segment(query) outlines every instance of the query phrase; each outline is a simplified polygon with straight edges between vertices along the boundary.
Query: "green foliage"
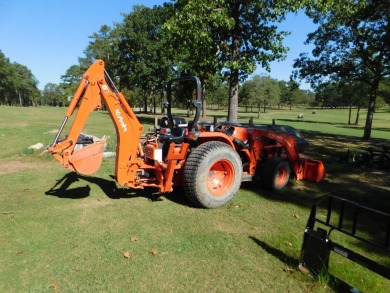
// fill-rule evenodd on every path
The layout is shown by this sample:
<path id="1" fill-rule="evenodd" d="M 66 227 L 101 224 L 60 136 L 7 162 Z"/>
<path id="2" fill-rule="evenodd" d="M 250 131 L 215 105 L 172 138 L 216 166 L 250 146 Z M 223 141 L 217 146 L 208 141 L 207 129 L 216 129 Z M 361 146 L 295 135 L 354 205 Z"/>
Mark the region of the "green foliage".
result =
<path id="1" fill-rule="evenodd" d="M 61 107 L 66 105 L 69 104 L 68 97 L 72 97 L 73 96 L 68 96 L 62 87 L 56 84 L 51 83 L 47 83 L 49 84 L 46 84 L 43 91 L 42 92 L 42 97 L 43 105 L 54 106 L 61 106 Z"/>
<path id="2" fill-rule="evenodd" d="M 243 80 L 256 69 L 257 62 L 268 69 L 271 61 L 283 58 L 287 50 L 282 46 L 282 41 L 286 33 L 277 31 L 277 27 L 271 23 L 283 20 L 287 12 L 276 12 L 274 7 L 267 2 L 255 1 L 240 2 L 234 1 L 214 1 L 204 0 L 200 1 L 182 0 L 175 4 L 176 13 L 164 26 L 174 44 L 179 47 L 185 63 L 190 66 L 195 64 L 194 71 L 200 73 L 203 79 L 207 80 L 209 76 L 223 73 L 230 78 L 229 103 L 229 120 L 236 121 L 236 116 L 238 95 L 238 87 L 239 79 Z"/>
<path id="3" fill-rule="evenodd" d="M 100 29 L 97 33 L 93 33 L 89 38 L 91 39 L 87 47 L 84 51 L 85 56 L 79 59 L 79 64 L 84 72 L 94 61 L 94 60 L 101 59 L 105 61 L 106 67 L 112 70 L 117 66 L 119 61 L 118 57 L 119 57 L 118 45 L 119 39 L 116 30 L 107 25 L 102 25 Z"/>
<path id="4" fill-rule="evenodd" d="M 207 94 L 207 98 L 208 104 L 211 108 L 224 109 L 228 104 L 229 86 L 226 82 L 220 83 L 222 82 L 217 82 L 208 90 Z"/>
<path id="5" fill-rule="evenodd" d="M 381 82 L 379 86 L 378 93 L 383 99 L 386 103 L 390 105 L 390 77 L 387 77 Z"/>
<path id="6" fill-rule="evenodd" d="M 38 105 L 41 103 L 40 98 L 40 93 L 37 87 L 38 82 L 30 70 L 25 66 L 15 62 L 11 63 L 0 50 L 0 104 L 25 106 Z"/>
<path id="7" fill-rule="evenodd" d="M 375 109 L 375 103 L 380 82 L 385 77 L 390 75 L 390 61 L 388 54 L 390 47 L 389 23 L 390 17 L 390 8 L 387 3 L 379 0 L 374 0 L 359 6 L 351 13 L 347 11 L 340 11 L 337 7 L 331 8 L 325 13 L 321 10 L 313 9 L 307 12 L 319 26 L 317 30 L 308 36 L 307 43 L 314 43 L 313 58 L 303 53 L 293 66 L 300 69 L 296 74 L 308 80 L 314 87 L 324 81 L 330 80 L 338 82 L 342 80 L 351 83 L 355 81 L 366 82 L 370 87 L 370 97 L 368 105 L 369 109 L 367 116 L 364 138 L 369 140 L 371 133 L 372 120 Z"/>
<path id="8" fill-rule="evenodd" d="M 291 110 L 293 105 L 311 105 L 314 100 L 314 94 L 309 91 L 299 89 L 299 84 L 292 80 L 288 81 L 278 81 L 266 75 L 260 76 L 258 75 L 253 77 L 253 79 L 244 82 L 240 90 L 240 104 L 248 107 L 253 105 L 257 106 L 260 113 L 260 106 L 267 107 L 278 105 L 278 108 L 289 105 Z"/>
<path id="9" fill-rule="evenodd" d="M 165 7 L 154 7 L 153 9 L 142 6 L 134 6 L 134 11 L 126 15 L 122 24 L 116 26 L 116 30 L 120 40 L 118 43 L 119 55 L 118 73 L 120 76 L 120 86 L 125 87 L 132 88 L 136 86 L 143 90 L 145 97 L 155 91 L 161 91 L 172 73 L 172 58 L 170 54 L 170 50 L 166 43 L 161 31 L 161 27 L 169 14 L 169 9 Z"/>
<path id="10" fill-rule="evenodd" d="M 265 113 L 267 105 L 268 106 L 279 104 L 280 100 L 280 87 L 278 81 L 275 80 L 268 76 L 264 76 L 256 75 L 250 80 L 245 82 L 242 86 L 240 93 L 241 102 L 246 105 L 250 105 L 255 104 L 258 108 L 258 115 L 260 115 L 260 107 L 263 106 Z"/>

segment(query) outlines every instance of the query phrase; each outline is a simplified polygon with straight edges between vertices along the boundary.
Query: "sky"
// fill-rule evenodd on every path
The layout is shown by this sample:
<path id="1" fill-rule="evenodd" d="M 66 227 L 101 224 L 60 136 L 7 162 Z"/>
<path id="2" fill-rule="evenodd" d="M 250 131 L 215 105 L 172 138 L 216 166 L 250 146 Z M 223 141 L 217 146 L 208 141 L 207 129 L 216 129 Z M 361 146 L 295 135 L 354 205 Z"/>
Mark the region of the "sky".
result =
<path id="1" fill-rule="evenodd" d="M 103 24 L 113 27 L 114 23 L 122 22 L 123 18 L 122 13 L 130 13 L 133 6 L 141 4 L 150 7 L 167 2 L 167 0 L 91 0 L 0 0 L 0 50 L 12 62 L 16 62 L 28 67 L 39 82 L 38 88 L 42 90 L 47 83 L 61 83 L 60 77 L 65 74 L 66 70 L 73 65 L 78 64 L 78 58 L 84 56 L 83 52 L 86 48 L 90 41 L 89 36 L 98 31 Z M 284 45 L 290 48 L 287 58 L 283 61 L 271 63 L 271 73 L 267 72 L 258 66 L 253 75 L 266 73 L 279 80 L 288 80 L 293 69 L 293 60 L 297 58 L 301 52 L 310 52 L 310 47 L 303 45 L 308 33 L 315 30 L 315 25 L 302 13 L 289 15 L 285 22 L 279 26 L 281 30 L 291 31 L 291 35 L 285 38 Z M 308 89 L 309 85 L 302 83 L 301 88 Z"/>

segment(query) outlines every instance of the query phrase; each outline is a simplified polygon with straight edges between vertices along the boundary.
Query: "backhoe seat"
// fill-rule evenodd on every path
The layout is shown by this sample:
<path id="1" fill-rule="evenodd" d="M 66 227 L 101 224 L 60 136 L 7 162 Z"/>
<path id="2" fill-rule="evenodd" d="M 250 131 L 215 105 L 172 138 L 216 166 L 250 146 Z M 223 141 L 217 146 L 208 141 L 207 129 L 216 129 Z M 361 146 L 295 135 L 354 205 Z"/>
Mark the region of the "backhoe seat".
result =
<path id="1" fill-rule="evenodd" d="M 174 127 L 171 134 L 161 134 L 160 133 L 159 138 L 162 143 L 172 143 L 179 144 L 183 142 L 184 142 L 185 137 L 186 133 L 186 129 L 181 127 Z"/>

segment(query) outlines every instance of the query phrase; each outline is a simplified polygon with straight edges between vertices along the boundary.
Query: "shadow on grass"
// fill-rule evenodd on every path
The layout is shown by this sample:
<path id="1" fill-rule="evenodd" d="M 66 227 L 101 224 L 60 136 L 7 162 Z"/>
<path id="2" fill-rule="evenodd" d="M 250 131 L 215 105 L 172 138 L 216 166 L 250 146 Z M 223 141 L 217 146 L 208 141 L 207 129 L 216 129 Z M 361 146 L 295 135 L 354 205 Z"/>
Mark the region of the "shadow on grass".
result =
<path id="1" fill-rule="evenodd" d="M 371 167 L 360 167 L 355 164 L 342 161 L 339 159 L 346 153 L 349 148 L 357 150 L 363 150 L 369 147 L 381 145 L 387 142 L 382 139 L 373 139 L 367 142 L 355 137 L 327 134 L 323 134 L 316 132 L 302 131 L 302 134 L 311 141 L 310 145 L 305 151 L 305 155 L 311 158 L 322 160 L 328 175 L 322 182 L 317 183 L 305 181 L 299 181 L 291 180 L 283 190 L 275 191 L 264 190 L 258 187 L 255 182 L 242 183 L 242 189 L 254 191 L 260 196 L 270 201 L 279 202 L 283 202 L 310 209 L 320 198 L 330 194 L 353 201 L 363 206 L 381 211 L 386 213 L 390 213 L 390 170 L 383 170 Z M 359 214 L 358 230 L 364 235 L 367 235 L 373 240 L 383 239 L 387 231 L 384 226 L 387 222 L 383 220 L 378 222 L 376 219 L 369 215 Z M 362 249 L 368 252 L 373 252 L 373 247 L 362 242 L 357 245 Z M 353 214 L 351 210 L 351 215 L 345 214 L 345 225 L 351 225 L 353 218 Z M 388 253 L 379 250 L 375 250 L 376 254 L 384 259 L 388 258 Z M 335 215 L 339 214 L 339 210 L 335 210 Z"/>
<path id="2" fill-rule="evenodd" d="M 55 196 L 61 198 L 79 199 L 89 197 L 91 188 L 88 184 L 83 187 L 72 187 L 73 184 L 82 180 L 98 186 L 106 195 L 108 197 L 112 199 L 144 197 L 154 202 L 162 201 L 161 194 L 154 189 L 149 188 L 143 189 L 138 189 L 122 188 L 118 187 L 115 181 L 97 177 L 85 176 L 74 172 L 70 172 L 65 175 L 49 190 L 45 192 L 46 195 Z M 184 196 L 184 192 L 180 188 L 176 188 L 173 192 L 164 194 L 164 197 L 169 200 L 178 204 L 191 207 L 196 207 Z"/>
<path id="3" fill-rule="evenodd" d="M 296 259 L 286 254 L 282 251 L 277 249 L 262 241 L 253 236 L 249 236 L 249 238 L 255 242 L 258 245 L 265 251 L 278 259 L 285 264 L 292 267 L 298 267 L 299 261 Z"/>
<path id="4" fill-rule="evenodd" d="M 293 267 L 297 269 L 299 265 L 299 260 L 296 259 L 288 255 L 282 251 L 273 247 L 266 243 L 253 236 L 249 236 L 249 238 L 262 248 L 266 252 L 274 257 L 278 259 L 288 267 Z M 353 287 L 331 274 L 328 274 L 328 279 L 327 283 L 329 287 L 338 292 L 355 292 Z M 360 291 L 355 291 L 358 292 Z"/>

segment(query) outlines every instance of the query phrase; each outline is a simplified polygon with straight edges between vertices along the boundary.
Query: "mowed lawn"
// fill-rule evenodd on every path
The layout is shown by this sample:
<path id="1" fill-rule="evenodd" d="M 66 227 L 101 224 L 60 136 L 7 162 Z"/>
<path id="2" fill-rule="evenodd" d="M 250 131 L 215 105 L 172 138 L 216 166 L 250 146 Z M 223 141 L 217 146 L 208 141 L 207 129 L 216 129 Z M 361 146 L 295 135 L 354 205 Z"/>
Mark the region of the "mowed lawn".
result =
<path id="1" fill-rule="evenodd" d="M 240 122 L 247 122 L 250 117 L 255 117 L 255 123 L 269 124 L 275 118 L 277 124 L 286 124 L 296 127 L 309 139 L 310 145 L 305 153 L 315 159 L 323 160 L 329 176 L 319 184 L 291 181 L 285 190 L 273 193 L 259 189 L 255 183 L 245 183 L 231 204 L 223 208 L 206 210 L 193 207 L 180 190 L 159 197 L 155 189 L 135 190 L 121 188 L 111 177 L 114 173 L 114 158 L 105 158 L 100 170 L 92 176 L 77 175 L 66 170 L 47 153 L 33 152 L 27 148 L 37 143 L 49 145 L 61 123 L 66 109 L 45 107 L 29 108 L 0 106 L 0 292 L 335 292 L 337 287 L 330 275 L 325 274 L 317 278 L 301 273 L 297 268 L 305 228 L 311 205 L 319 198 L 331 192 L 354 199 L 390 213 L 390 172 L 364 169 L 338 162 L 348 148 L 362 150 L 369 146 L 385 143 L 390 139 L 390 109 L 380 109 L 375 115 L 371 142 L 360 142 L 366 113 L 362 111 L 359 125 L 347 125 L 348 111 L 343 109 L 331 110 L 317 109 L 314 115 L 311 109 L 269 110 L 258 118 L 256 113 L 239 112 Z M 389 281 L 343 258 L 331 255 L 330 273 L 364 292 L 387 292 L 390 285 Z M 107 112 L 93 112 L 83 131 L 100 137 L 105 134 L 111 137 L 109 149 L 113 150 L 116 138 L 113 125 Z M 359 246 L 362 253 L 390 266 L 389 255 L 371 251 L 364 246 Z M 153 125 L 154 115 L 139 115 L 146 130 Z M 224 120 L 224 112 L 210 110 L 208 120 L 217 115 L 219 120 Z M 304 119 L 296 119 L 299 113 L 304 113 Z M 349 239 L 342 239 L 343 243 L 350 243 Z"/>

